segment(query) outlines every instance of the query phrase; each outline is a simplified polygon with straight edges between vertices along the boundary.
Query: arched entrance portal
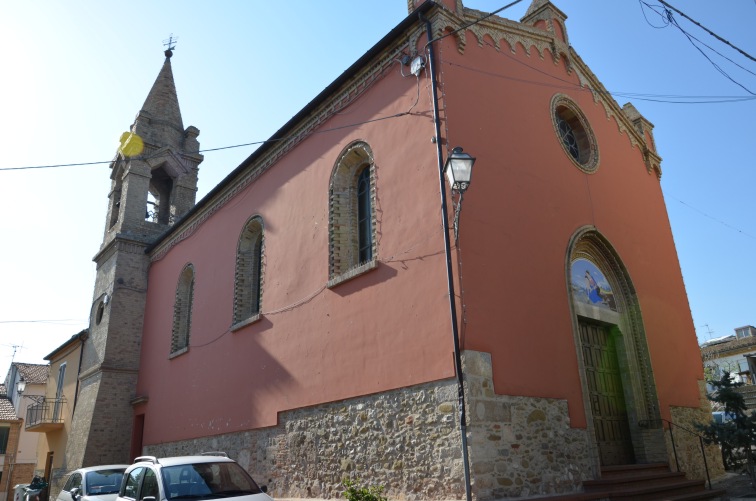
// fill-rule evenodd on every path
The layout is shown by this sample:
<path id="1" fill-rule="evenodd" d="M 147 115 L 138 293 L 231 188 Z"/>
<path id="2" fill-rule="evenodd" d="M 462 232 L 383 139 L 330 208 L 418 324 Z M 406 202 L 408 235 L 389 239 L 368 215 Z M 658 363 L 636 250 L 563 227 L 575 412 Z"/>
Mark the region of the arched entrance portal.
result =
<path id="1" fill-rule="evenodd" d="M 635 291 L 626 269 L 609 243 L 595 228 L 587 227 L 577 232 L 571 240 L 567 262 L 567 275 L 573 319 L 573 327 L 588 425 L 598 461 L 601 466 L 667 461 L 656 391 L 641 314 Z"/>

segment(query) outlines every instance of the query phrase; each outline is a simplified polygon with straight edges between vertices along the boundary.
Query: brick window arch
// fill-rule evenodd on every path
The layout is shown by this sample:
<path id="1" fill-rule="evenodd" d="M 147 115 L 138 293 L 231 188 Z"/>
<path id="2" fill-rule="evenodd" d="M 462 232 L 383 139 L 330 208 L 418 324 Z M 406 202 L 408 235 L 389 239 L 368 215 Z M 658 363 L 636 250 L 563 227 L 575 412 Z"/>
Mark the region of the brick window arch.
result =
<path id="1" fill-rule="evenodd" d="M 264 232 L 262 217 L 256 216 L 248 220 L 240 236 L 237 249 L 235 279 L 234 302 L 234 313 L 233 324 L 236 325 L 240 323 L 256 319 L 261 311 Z"/>
<path id="2" fill-rule="evenodd" d="M 358 141 L 347 147 L 338 158 L 331 177 L 329 195 L 329 284 L 333 285 L 367 270 L 375 267 L 376 250 L 375 167 L 371 148 L 366 142 Z"/>
<path id="3" fill-rule="evenodd" d="M 176 355 L 184 352 L 188 350 L 190 337 L 195 275 L 193 265 L 187 264 L 180 274 L 175 297 L 173 326 L 171 342 L 171 354 Z"/>

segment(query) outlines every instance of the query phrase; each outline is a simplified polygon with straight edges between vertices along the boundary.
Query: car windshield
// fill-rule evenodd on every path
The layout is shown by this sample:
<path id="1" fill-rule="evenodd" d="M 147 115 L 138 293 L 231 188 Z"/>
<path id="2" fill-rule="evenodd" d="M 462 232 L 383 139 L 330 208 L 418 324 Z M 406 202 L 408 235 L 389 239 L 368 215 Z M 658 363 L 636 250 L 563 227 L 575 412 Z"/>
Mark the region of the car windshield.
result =
<path id="1" fill-rule="evenodd" d="M 170 500 L 185 499 L 213 499 L 258 494 L 262 491 L 244 469 L 234 462 L 219 462 L 215 463 L 198 463 L 173 466 L 161 468 L 166 498 Z"/>
<path id="2" fill-rule="evenodd" d="M 92 471 L 86 473 L 86 495 L 92 495 L 112 494 L 118 492 L 125 469 L 106 469 L 102 470 Z"/>

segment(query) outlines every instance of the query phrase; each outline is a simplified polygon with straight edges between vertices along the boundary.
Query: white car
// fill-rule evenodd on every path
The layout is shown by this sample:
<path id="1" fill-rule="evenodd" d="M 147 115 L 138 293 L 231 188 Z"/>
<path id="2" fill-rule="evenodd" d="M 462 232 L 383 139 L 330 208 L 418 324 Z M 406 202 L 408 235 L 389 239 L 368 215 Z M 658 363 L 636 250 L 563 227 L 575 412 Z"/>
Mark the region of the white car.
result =
<path id="1" fill-rule="evenodd" d="M 222 453 L 207 453 L 197 456 L 187 456 L 158 459 L 152 456 L 143 456 L 136 458 L 134 463 L 127 469 L 116 501 L 164 501 L 187 500 L 210 500 L 222 498 L 233 498 L 233 501 L 273 501 L 266 493 L 266 486 L 260 487 L 240 465 Z"/>
<path id="2" fill-rule="evenodd" d="M 115 501 L 122 482 L 123 475 L 129 465 L 103 465 L 77 469 L 70 474 L 63 488 L 57 497 L 57 501 Z"/>

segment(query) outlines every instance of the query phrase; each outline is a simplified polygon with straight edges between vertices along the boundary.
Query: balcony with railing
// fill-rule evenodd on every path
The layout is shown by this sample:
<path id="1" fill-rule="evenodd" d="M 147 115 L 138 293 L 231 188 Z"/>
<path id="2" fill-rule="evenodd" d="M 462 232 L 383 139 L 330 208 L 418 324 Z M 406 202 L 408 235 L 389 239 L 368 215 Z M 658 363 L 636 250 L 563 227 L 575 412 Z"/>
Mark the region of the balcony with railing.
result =
<path id="1" fill-rule="evenodd" d="M 46 432 L 61 429 L 64 424 L 64 407 L 66 403 L 66 398 L 42 398 L 28 407 L 26 414 L 25 430 L 31 432 Z"/>

